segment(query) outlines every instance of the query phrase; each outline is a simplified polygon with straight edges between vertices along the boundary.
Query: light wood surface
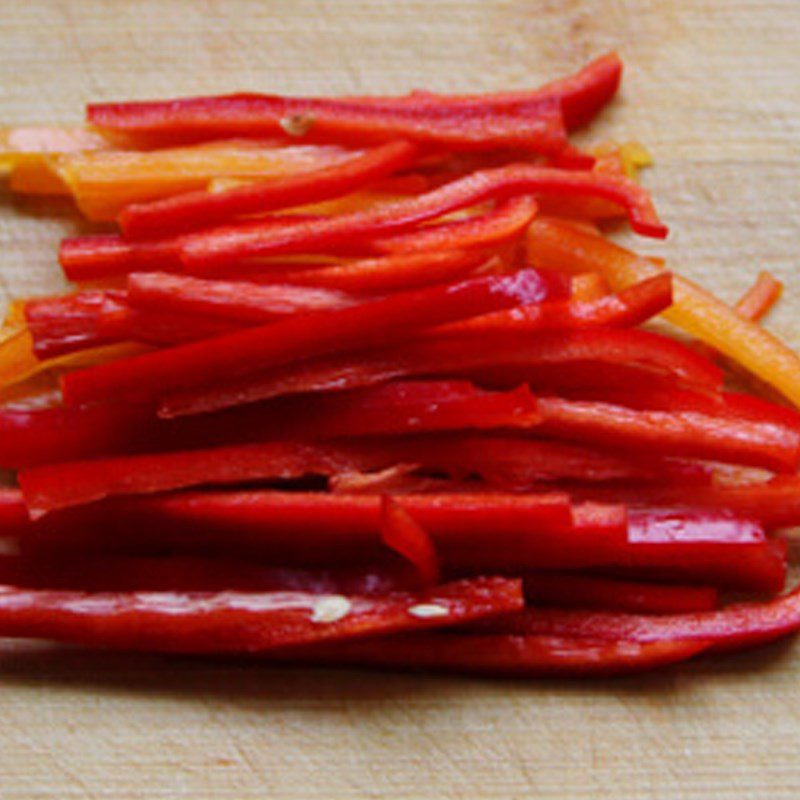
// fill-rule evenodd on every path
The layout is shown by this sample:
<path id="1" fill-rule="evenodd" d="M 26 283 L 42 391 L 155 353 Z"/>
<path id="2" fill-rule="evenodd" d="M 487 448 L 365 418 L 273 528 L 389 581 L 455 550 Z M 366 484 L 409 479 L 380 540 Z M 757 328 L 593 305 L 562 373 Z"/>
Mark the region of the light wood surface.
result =
<path id="1" fill-rule="evenodd" d="M 344 672 L 270 670 L 261 666 L 52 651 L 2 643 L 0 647 L 0 799 L 34 798 L 531 798 L 796 798 L 799 793 L 800 644 L 783 643 L 756 653 L 723 659 L 706 659 L 656 675 L 621 681 L 513 683 Z M 0 118 L 5 123 L 79 120 L 86 100 L 206 93 L 243 89 L 315 93 L 401 91 L 416 87 L 467 91 L 535 85 L 611 48 L 619 48 L 628 66 L 623 95 L 590 135 L 640 139 L 650 146 L 658 163 L 645 177 L 674 233 L 665 246 L 641 245 L 734 299 L 763 267 L 790 281 L 788 296 L 769 324 L 796 344 L 800 343 L 798 282 L 794 280 L 800 201 L 800 3 L 796 0 L 518 0 L 233 2 L 158 0 L 151 2 L 0 0 Z M 4 200 L 0 212 L 0 287 L 12 298 L 59 287 L 54 251 L 59 235 L 79 227 L 68 205 Z"/>

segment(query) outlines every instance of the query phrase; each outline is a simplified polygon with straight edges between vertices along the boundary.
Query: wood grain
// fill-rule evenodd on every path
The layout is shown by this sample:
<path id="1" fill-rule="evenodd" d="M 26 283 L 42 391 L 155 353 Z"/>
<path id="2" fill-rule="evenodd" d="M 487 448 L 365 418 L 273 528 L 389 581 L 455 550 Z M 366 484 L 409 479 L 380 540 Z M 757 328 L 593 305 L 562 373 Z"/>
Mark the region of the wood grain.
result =
<path id="1" fill-rule="evenodd" d="M 792 642 L 725 660 L 705 659 L 662 674 L 615 682 L 498 684 L 484 681 L 320 671 L 294 673 L 261 666 L 90 654 L 3 643 L 0 654 L 0 798 L 406 798 L 707 798 L 795 798 L 800 788 L 797 749 L 800 659 Z M 735 298 L 762 267 L 792 280 L 797 253 L 800 194 L 800 4 L 795 0 L 513 0 L 228 2 L 163 0 L 148 2 L 0 0 L 0 117 L 6 123 L 78 120 L 85 101 L 247 89 L 320 93 L 406 90 L 413 87 L 471 90 L 534 85 L 610 48 L 619 48 L 628 65 L 624 94 L 590 136 L 637 137 L 651 146 L 658 165 L 646 177 L 674 234 L 660 250 L 677 267 Z M 54 248 L 59 236 L 78 227 L 69 205 L 4 200 L 0 218 L 0 284 L 9 298 L 58 288 Z M 798 346 L 800 301 L 793 289 L 769 324 Z"/>

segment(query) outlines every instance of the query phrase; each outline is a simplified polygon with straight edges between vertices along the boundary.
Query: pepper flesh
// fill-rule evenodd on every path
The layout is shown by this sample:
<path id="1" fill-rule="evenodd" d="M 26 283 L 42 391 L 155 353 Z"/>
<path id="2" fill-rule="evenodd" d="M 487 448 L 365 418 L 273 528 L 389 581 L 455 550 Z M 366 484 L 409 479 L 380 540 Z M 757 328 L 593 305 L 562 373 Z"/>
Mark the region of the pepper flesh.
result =
<path id="1" fill-rule="evenodd" d="M 382 496 L 381 501 L 381 535 L 385 544 L 410 562 L 423 586 L 433 586 L 440 582 L 440 568 L 437 554 L 430 537 L 423 527 L 417 523 L 400 502 L 388 496 Z"/>

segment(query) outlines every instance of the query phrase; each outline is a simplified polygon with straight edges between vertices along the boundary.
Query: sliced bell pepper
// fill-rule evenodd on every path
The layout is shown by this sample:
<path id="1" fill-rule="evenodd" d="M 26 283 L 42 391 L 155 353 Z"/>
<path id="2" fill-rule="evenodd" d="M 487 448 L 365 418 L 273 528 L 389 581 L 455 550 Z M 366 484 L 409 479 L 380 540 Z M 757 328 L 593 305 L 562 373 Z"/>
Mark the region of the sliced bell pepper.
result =
<path id="1" fill-rule="evenodd" d="M 322 288 L 275 284 L 263 286 L 240 282 L 201 279 L 192 277 L 153 272 L 149 273 L 134 273 L 128 276 L 127 302 L 131 307 L 160 313 L 186 314 L 229 321 L 243 325 L 266 322 L 297 313 L 346 308 L 355 304 L 355 299 L 338 290 Z"/>
<path id="2" fill-rule="evenodd" d="M 93 592 L 128 591 L 300 591 L 321 594 L 337 594 L 378 596 L 413 588 L 408 575 L 399 569 L 380 566 L 353 570 L 301 570 L 271 567 L 251 560 L 184 556 L 118 556 L 81 553 L 71 555 L 63 553 L 56 556 L 0 555 L 0 584 L 43 589 L 76 589 Z"/>
<path id="3" fill-rule="evenodd" d="M 461 249 L 485 248 L 500 245 L 519 238 L 537 214 L 538 204 L 533 198 L 523 195 L 502 202 L 493 209 L 481 215 L 463 220 L 425 227 L 416 231 L 375 239 L 371 244 L 377 251 L 389 253 L 402 253 L 436 251 L 455 247 Z"/>
<path id="4" fill-rule="evenodd" d="M 237 140 L 184 147 L 139 151 L 125 150 L 79 153 L 57 157 L 53 163 L 54 170 L 74 197 L 81 212 L 89 219 L 95 221 L 115 221 L 122 209 L 129 204 L 150 201 L 180 193 L 203 189 L 216 177 L 270 179 L 335 165 L 352 157 L 352 152 L 338 147 L 282 146 L 278 143 Z"/>
<path id="5" fill-rule="evenodd" d="M 524 589 L 527 603 L 537 606 L 543 605 L 568 608 L 601 609 L 646 614 L 664 614 L 711 610 L 717 606 L 718 590 L 713 587 L 643 583 L 569 573 L 554 573 L 540 572 L 524 576 Z"/>
<path id="6" fill-rule="evenodd" d="M 594 301 L 611 294 L 611 289 L 608 283 L 603 276 L 598 273 L 582 273 L 571 277 L 571 299 L 581 302 L 589 302 Z M 670 303 L 671 301 L 671 279 L 670 281 Z"/>
<path id="7" fill-rule="evenodd" d="M 800 358 L 786 345 L 755 322 L 745 319 L 732 308 L 693 282 L 679 276 L 674 276 L 674 304 L 664 312 L 664 318 L 727 356 L 746 370 L 777 390 L 796 406 L 800 406 Z M 586 233 L 554 220 L 537 219 L 530 227 L 527 242 L 530 262 L 539 267 L 575 271 L 600 271 L 616 290 L 658 272 L 661 268 L 652 261 L 638 256 L 601 237 Z"/>
<path id="8" fill-rule="evenodd" d="M 129 592 L 88 593 L 75 591 L 23 589 L 6 586 L 0 588 L 0 636 L 47 639 L 78 644 L 129 650 L 193 653 L 255 653 L 286 646 L 458 624 L 518 609 L 523 605 L 519 581 L 496 578 L 479 578 L 452 583 L 418 594 L 397 592 L 383 597 L 325 595 L 296 591 L 264 592 Z"/>
<path id="9" fill-rule="evenodd" d="M 337 98 L 306 98 L 251 94 L 237 94 L 224 96 L 184 98 L 166 101 L 90 104 L 87 108 L 87 120 L 103 132 L 147 145 L 238 136 L 253 137 L 283 137 L 305 142 L 332 142 L 352 146 L 402 139 L 452 150 L 494 150 L 508 148 L 544 153 L 558 153 L 566 142 L 560 101 L 554 96 L 537 98 L 536 102 L 504 108 L 480 106 L 462 109 L 444 106 L 384 108 L 377 104 Z"/>
<path id="10" fill-rule="evenodd" d="M 384 495 L 381 499 L 381 536 L 385 544 L 410 562 L 423 586 L 435 586 L 440 581 L 440 568 L 437 553 L 428 533 L 408 512 L 401 503 L 391 497 Z"/>
<path id="11" fill-rule="evenodd" d="M 539 397 L 537 405 L 543 419 L 536 431 L 542 434 L 608 447 L 615 451 L 647 452 L 664 456 L 682 456 L 765 468 L 780 472 L 795 472 L 800 462 L 800 431 L 766 421 L 762 422 L 724 416 L 714 416 L 691 411 L 643 411 L 603 402 L 572 400 L 554 397 Z"/>
<path id="12" fill-rule="evenodd" d="M 644 644 L 624 641 L 595 641 L 585 638 L 525 635 L 443 633 L 383 638 L 334 645 L 273 651 L 270 656 L 284 662 L 330 666 L 368 667 L 387 669 L 484 675 L 508 678 L 571 678 L 604 677 L 633 674 L 664 667 L 689 659 L 707 649 L 703 641 L 662 641 Z"/>
<path id="13" fill-rule="evenodd" d="M 783 284 L 767 271 L 762 271 L 755 282 L 735 305 L 735 311 L 748 320 L 758 322 L 764 317 L 780 298 L 783 290 Z"/>
<path id="14" fill-rule="evenodd" d="M 397 141 L 357 154 L 351 159 L 316 169 L 247 185 L 221 192 L 200 191 L 172 196 L 146 204 L 132 204 L 123 209 L 117 220 L 125 236 L 132 238 L 157 237 L 214 226 L 240 217 L 319 202 L 347 194 L 413 164 L 418 152 L 416 146 L 404 141 Z"/>
<path id="15" fill-rule="evenodd" d="M 315 252 L 364 238 L 406 231 L 428 220 L 493 199 L 525 194 L 588 197 L 600 197 L 621 205 L 626 210 L 632 229 L 643 235 L 664 238 L 668 230 L 660 222 L 647 192 L 636 183 L 624 178 L 568 171 L 519 163 L 493 169 L 480 170 L 424 194 L 374 209 L 315 220 L 300 220 L 294 225 L 283 224 L 277 229 L 273 219 L 223 227 L 183 236 L 179 245 L 181 261 L 190 272 L 201 273 L 255 257 L 304 252 Z"/>
<path id="16" fill-rule="evenodd" d="M 646 643 L 668 641 L 707 641 L 713 650 L 739 650 L 758 645 L 800 631 L 800 590 L 796 589 L 789 594 L 766 602 L 736 604 L 719 610 L 660 616 L 642 615 L 608 612 L 576 611 L 541 609 L 527 611 L 498 623 L 499 631 L 523 635 L 542 635 L 583 637 L 593 640 L 634 642 Z"/>
<path id="17" fill-rule="evenodd" d="M 14 170 L 17 166 L 35 164 L 41 161 L 45 156 L 66 153 L 106 149 L 111 146 L 108 140 L 97 132 L 83 127 L 8 127 L 0 129 L 0 170 Z"/>
<path id="18" fill-rule="evenodd" d="M 463 278 L 487 260 L 483 254 L 453 250 L 393 255 L 314 269 L 306 269 L 287 272 L 276 271 L 252 278 L 260 283 L 284 283 L 293 285 L 326 287 L 356 294 L 378 294 L 409 289 Z"/>
<path id="19" fill-rule="evenodd" d="M 241 331 L 211 339 L 71 373 L 62 382 L 65 404 L 75 405 L 123 396 L 157 397 L 179 388 L 208 384 L 301 359 L 355 347 L 363 343 L 365 337 L 375 344 L 385 344 L 409 338 L 418 329 L 529 302 L 541 294 L 542 278 L 535 272 L 527 271 L 507 276 L 490 276 L 468 280 L 460 283 L 411 291 L 336 311 L 319 312 Z"/>
<path id="20" fill-rule="evenodd" d="M 550 367 L 559 371 L 574 365 L 581 372 L 587 363 L 601 366 L 600 381 L 607 367 L 644 367 L 643 375 L 665 375 L 696 385 L 717 389 L 721 379 L 720 369 L 684 345 L 660 335 L 638 330 L 579 330 L 547 332 L 523 338 L 513 329 L 490 336 L 428 337 L 395 346 L 313 359 L 226 382 L 218 381 L 215 387 L 164 393 L 159 412 L 166 417 L 205 412 L 293 393 L 341 390 L 371 385 L 402 377 L 426 375 L 443 375 L 471 377 L 493 367 L 514 367 L 513 386 L 525 380 L 534 383 L 540 370 Z"/>

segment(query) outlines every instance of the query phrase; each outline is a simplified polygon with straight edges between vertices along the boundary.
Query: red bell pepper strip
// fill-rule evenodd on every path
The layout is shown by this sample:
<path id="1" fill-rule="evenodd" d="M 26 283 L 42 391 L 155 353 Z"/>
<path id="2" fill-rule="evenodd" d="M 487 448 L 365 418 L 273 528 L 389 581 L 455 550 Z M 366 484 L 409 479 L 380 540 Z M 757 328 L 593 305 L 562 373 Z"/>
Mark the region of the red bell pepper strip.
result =
<path id="1" fill-rule="evenodd" d="M 628 287 L 617 294 L 609 294 L 589 301 L 573 300 L 544 302 L 482 316 L 444 326 L 436 330 L 437 335 L 483 335 L 505 331 L 524 333 L 549 330 L 565 330 L 588 327 L 634 327 L 646 321 L 668 307 L 671 302 L 671 277 L 669 273 L 664 273 Z"/>
<path id="2" fill-rule="evenodd" d="M 31 588 L 58 589 L 76 589 L 93 592 L 124 591 L 300 591 L 321 594 L 337 594 L 378 596 L 413 588 L 406 574 L 400 570 L 377 566 L 367 569 L 349 570 L 295 570 L 268 566 L 251 560 L 184 556 L 118 556 L 81 553 L 71 555 L 64 553 L 57 556 L 40 556 L 0 555 L 0 584 Z"/>
<path id="3" fill-rule="evenodd" d="M 181 237 L 179 248 L 181 261 L 189 272 L 199 274 L 251 258 L 294 253 L 315 252 L 368 237 L 408 230 L 421 223 L 488 200 L 526 194 L 552 194 L 571 197 L 600 197 L 619 204 L 626 209 L 632 228 L 641 235 L 664 238 L 668 229 L 660 222 L 647 192 L 638 184 L 628 179 L 585 172 L 574 172 L 519 163 L 493 169 L 480 170 L 424 194 L 373 209 L 319 219 L 301 220 L 288 225 L 285 218 L 270 219 L 217 228 Z"/>
<path id="4" fill-rule="evenodd" d="M 541 434 L 608 447 L 616 451 L 646 452 L 666 456 L 683 456 L 765 468 L 780 472 L 795 472 L 800 462 L 800 432 L 768 421 L 761 422 L 710 415 L 688 411 L 669 412 L 636 410 L 608 403 L 577 401 L 553 397 L 539 397 L 538 406 L 543 418 L 538 430 Z"/>
<path id="5" fill-rule="evenodd" d="M 73 372 L 64 377 L 62 387 L 65 404 L 74 405 L 121 397 L 158 397 L 176 389 L 207 385 L 297 360 L 356 347 L 367 337 L 375 344 L 387 344 L 409 338 L 417 329 L 534 301 L 543 292 L 543 280 L 535 271 L 527 271 L 513 275 L 477 278 L 455 284 L 411 291 L 336 311 L 319 312 L 241 331 L 211 339 Z"/>
<path id="6" fill-rule="evenodd" d="M 594 640 L 636 642 L 644 643 L 670 641 L 704 641 L 710 643 L 712 650 L 739 650 L 758 645 L 800 631 L 800 590 L 796 589 L 789 594 L 766 602 L 736 604 L 719 610 L 659 616 L 604 612 L 539 609 L 527 611 L 498 623 L 499 631 L 524 635 L 543 635 L 584 637 Z"/>
<path id="7" fill-rule="evenodd" d="M 141 241 L 128 241 L 114 234 L 69 237 L 62 240 L 59 250 L 59 261 L 67 279 L 78 282 L 105 279 L 133 272 L 165 270 L 182 271 L 179 239 L 160 239 Z"/>
<path id="8" fill-rule="evenodd" d="M 402 253 L 436 251 L 456 247 L 462 249 L 482 248 L 500 245 L 516 239 L 524 232 L 537 214 L 538 206 L 533 198 L 523 195 L 504 201 L 491 210 L 479 216 L 453 222 L 424 227 L 419 230 L 376 239 L 371 244 L 377 251 L 389 253 Z"/>
<path id="9" fill-rule="evenodd" d="M 259 286 L 249 283 L 202 279 L 165 273 L 132 273 L 128 278 L 128 302 L 131 307 L 153 312 L 185 314 L 224 320 L 243 325 L 262 323 L 298 313 L 346 308 L 355 304 L 355 299 L 337 290 L 286 285 Z"/>
<path id="10" fill-rule="evenodd" d="M 793 475 L 779 475 L 770 480 L 751 483 L 724 485 L 648 486 L 629 491 L 619 488 L 610 496 L 605 490 L 596 488 L 582 489 L 581 493 L 597 500 L 607 501 L 613 497 L 633 505 L 664 507 L 678 507 L 687 506 L 727 511 L 738 516 L 756 520 L 768 530 L 800 526 L 800 478 Z"/>
<path id="11" fill-rule="evenodd" d="M 332 142 L 352 146 L 403 139 L 453 150 L 493 150 L 507 148 L 544 153 L 556 153 L 565 145 L 565 135 L 560 100 L 553 96 L 541 96 L 535 103 L 517 104 L 509 107 L 483 106 L 450 109 L 444 105 L 433 107 L 403 107 L 383 108 L 377 104 L 337 98 L 306 98 L 253 94 L 237 94 L 225 96 L 184 98 L 163 101 L 91 104 L 87 107 L 87 120 L 105 133 L 116 134 L 140 146 L 234 137 L 290 137 L 308 142 Z"/>
<path id="12" fill-rule="evenodd" d="M 375 464 L 364 454 L 339 446 L 281 441 L 268 443 L 230 446 L 155 454 L 135 455 L 47 465 L 27 469 L 19 473 L 18 480 L 32 519 L 55 509 L 84 504 L 115 494 L 147 494 L 198 485 L 239 483 L 258 480 L 278 481 L 318 475 L 327 476 L 342 471 L 386 466 L 381 461 Z"/>
<path id="13" fill-rule="evenodd" d="M 284 440 L 294 434 L 324 438 L 334 435 L 407 432 L 466 427 L 534 425 L 539 421 L 535 403 L 527 389 L 496 397 L 460 384 L 390 385 L 352 398 L 342 395 L 321 399 L 320 416 L 311 413 L 309 423 L 304 425 L 304 416 L 312 410 L 307 407 L 286 419 L 269 408 L 249 425 L 247 418 L 222 420 L 218 433 L 238 422 L 248 434 L 249 443 L 205 448 L 198 447 L 198 439 L 192 436 L 193 429 L 206 439 L 214 436 L 214 419 L 172 431 L 169 424 L 150 428 L 152 439 L 185 439 L 188 450 L 99 458 L 61 463 L 51 463 L 21 471 L 17 477 L 33 516 L 58 508 L 86 503 L 109 495 L 151 493 L 198 485 L 293 479 L 314 475 L 329 476 L 345 471 L 379 469 L 395 465 L 397 447 L 379 442 L 353 447 L 346 444 L 326 445 Z M 253 439 L 272 428 L 283 441 L 252 443 Z M 147 437 L 148 428 L 138 434 Z"/>
<path id="14" fill-rule="evenodd" d="M 340 197 L 413 164 L 418 152 L 412 143 L 397 140 L 355 156 L 348 161 L 314 170 L 244 185 L 221 192 L 199 191 L 176 195 L 155 201 L 127 206 L 117 219 L 125 236 L 133 239 L 165 236 L 226 223 L 239 217 L 267 213 L 271 211 L 309 204 Z"/>
<path id="15" fill-rule="evenodd" d="M 326 646 L 293 649 L 271 653 L 270 657 L 286 662 L 324 666 L 341 666 L 482 675 L 507 678 L 571 678 L 604 677 L 633 674 L 664 667 L 686 660 L 706 650 L 705 642 L 660 641 L 646 644 L 622 641 L 593 641 L 589 639 L 548 636 L 488 634 L 461 634 L 448 632 L 437 634 L 384 638 Z"/>
<path id="16" fill-rule="evenodd" d="M 25 320 L 34 342 L 34 352 L 41 360 L 82 349 L 124 341 L 128 336 L 130 324 L 130 310 L 123 291 L 84 291 L 64 296 L 29 300 L 24 305 Z"/>
<path id="17" fill-rule="evenodd" d="M 638 330 L 617 330 L 595 329 L 548 332 L 522 338 L 514 329 L 490 336 L 438 336 L 426 334 L 417 340 L 394 346 L 318 358 L 227 381 L 218 381 L 216 386 L 164 393 L 159 412 L 163 417 L 205 412 L 293 393 L 338 390 L 361 387 L 409 376 L 442 375 L 471 377 L 493 367 L 514 367 L 514 384 L 529 381 L 535 384 L 539 371 L 552 368 L 558 371 L 573 366 L 581 372 L 588 363 L 627 370 L 640 365 L 647 376 L 668 375 L 690 384 L 714 388 L 720 385 L 722 373 L 718 367 L 682 344 L 661 335 Z"/>
<path id="18" fill-rule="evenodd" d="M 246 492 L 212 492 L 204 491 L 131 498 L 54 512 L 21 528 L 12 526 L 6 535 L 21 537 L 23 547 L 44 547 L 126 552 L 220 553 L 228 556 L 256 554 L 277 564 L 330 567 L 380 563 L 387 551 L 380 537 L 380 497 L 301 492 L 258 491 Z M 477 495 L 404 495 L 403 506 L 430 535 L 444 565 L 451 568 L 515 570 L 538 567 L 544 558 L 546 568 L 570 568 L 573 558 L 569 548 L 572 542 L 589 542 L 588 526 L 573 524 L 573 513 L 567 496 L 558 493 L 520 496 L 481 493 Z M 604 519 L 604 537 L 624 543 L 627 536 L 624 512 Z M 599 530 L 600 516 L 594 515 L 592 531 Z"/>
<path id="19" fill-rule="evenodd" d="M 540 572 L 524 576 L 525 599 L 534 606 L 544 605 L 568 608 L 601 609 L 646 614 L 664 614 L 711 610 L 717 606 L 718 592 L 714 587 L 644 583 L 568 573 L 552 573 Z"/>
<path id="20" fill-rule="evenodd" d="M 767 271 L 761 271 L 756 281 L 740 299 L 735 306 L 736 312 L 747 319 L 757 322 L 764 317 L 780 298 L 783 290 L 783 284 Z"/>
<path id="21" fill-rule="evenodd" d="M 518 609 L 523 605 L 519 581 L 496 578 L 479 578 L 448 584 L 420 594 L 396 593 L 381 597 L 325 595 L 296 591 L 266 592 L 131 592 L 87 593 L 75 591 L 23 589 L 5 586 L 0 589 L 0 636 L 17 638 L 36 638 L 118 649 L 192 653 L 255 653 L 279 647 L 458 624 Z"/>
<path id="22" fill-rule="evenodd" d="M 437 553 L 429 535 L 398 501 L 388 496 L 381 496 L 381 535 L 384 543 L 390 548 L 409 561 L 414 568 L 423 586 L 435 586 L 440 581 L 440 570 Z"/>
<path id="23" fill-rule="evenodd" d="M 441 252 L 402 254 L 362 260 L 316 269 L 306 269 L 289 272 L 271 272 L 251 277 L 259 283 L 282 283 L 304 286 L 316 286 L 334 289 L 355 294 L 378 294 L 404 290 L 463 278 L 481 264 L 486 262 L 486 257 L 479 253 L 446 250 Z"/>

